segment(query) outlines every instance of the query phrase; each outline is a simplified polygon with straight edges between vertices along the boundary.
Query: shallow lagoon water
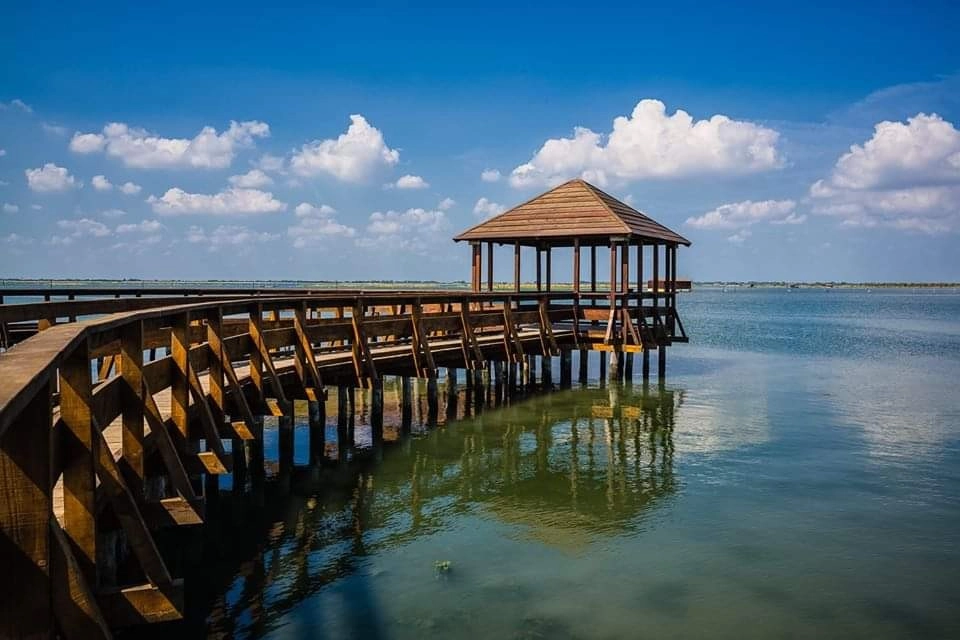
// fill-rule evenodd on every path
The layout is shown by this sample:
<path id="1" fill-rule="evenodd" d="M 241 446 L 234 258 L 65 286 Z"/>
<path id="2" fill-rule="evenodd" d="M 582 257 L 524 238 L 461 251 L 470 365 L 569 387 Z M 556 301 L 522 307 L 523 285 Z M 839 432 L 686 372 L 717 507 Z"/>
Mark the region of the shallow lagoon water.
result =
<path id="1" fill-rule="evenodd" d="M 960 295 L 952 291 L 700 290 L 681 297 L 681 312 L 692 343 L 671 348 L 667 384 L 599 385 L 595 354 L 589 387 L 535 395 L 390 442 L 374 456 L 358 452 L 349 464 L 295 468 L 288 477 L 268 480 L 262 501 L 226 493 L 205 534 L 201 563 L 186 561 L 193 616 L 183 634 L 255 638 L 459 638 L 788 637 L 885 638 L 960 637 Z M 297 460 L 304 460 L 305 429 L 297 428 Z"/>

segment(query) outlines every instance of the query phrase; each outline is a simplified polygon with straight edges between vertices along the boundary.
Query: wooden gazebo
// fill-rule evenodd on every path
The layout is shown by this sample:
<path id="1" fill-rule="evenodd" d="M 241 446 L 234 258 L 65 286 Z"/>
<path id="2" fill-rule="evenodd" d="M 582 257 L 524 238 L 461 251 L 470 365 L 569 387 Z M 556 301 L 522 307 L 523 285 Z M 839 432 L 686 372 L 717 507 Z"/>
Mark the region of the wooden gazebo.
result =
<path id="1" fill-rule="evenodd" d="M 455 236 L 454 241 L 468 241 L 472 247 L 472 288 L 474 292 L 494 291 L 493 258 L 495 245 L 512 245 L 514 249 L 514 269 L 513 290 L 521 291 L 521 249 L 530 246 L 535 250 L 537 292 L 555 292 L 551 250 L 560 247 L 573 247 L 572 292 L 576 332 L 588 348 L 630 353 L 644 351 L 645 372 L 649 348 L 660 348 L 660 372 L 665 368 L 665 346 L 687 339 L 676 310 L 677 250 L 680 245 L 691 246 L 689 240 L 582 179 L 573 179 Z M 597 249 L 609 251 L 610 276 L 608 285 L 597 281 Z M 589 278 L 584 284 L 581 269 L 581 252 L 589 246 Z M 483 243 L 487 245 L 486 283 L 483 276 Z M 644 290 L 645 268 L 649 268 L 649 286 Z M 591 330 L 604 320 L 608 322 L 601 328 Z"/>

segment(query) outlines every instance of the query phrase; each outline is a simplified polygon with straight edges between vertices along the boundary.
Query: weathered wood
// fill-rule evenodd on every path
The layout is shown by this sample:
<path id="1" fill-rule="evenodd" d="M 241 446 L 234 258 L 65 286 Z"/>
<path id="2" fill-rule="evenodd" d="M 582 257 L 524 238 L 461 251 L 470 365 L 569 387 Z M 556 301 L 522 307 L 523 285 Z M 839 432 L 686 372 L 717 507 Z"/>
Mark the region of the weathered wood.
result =
<path id="1" fill-rule="evenodd" d="M 4 575 L 0 582 L 0 638 L 52 637 L 50 521 L 51 517 L 50 450 L 51 417 L 50 402 L 50 383 L 40 388 L 0 440 L 0 487 L 3 491 L 0 503 L 0 554 Z"/>
<path id="2" fill-rule="evenodd" d="M 139 321 L 132 321 L 121 329 L 120 374 L 123 380 L 122 427 L 122 451 L 121 468 L 128 482 L 131 491 L 138 500 L 143 497 L 144 467 L 143 351 L 143 323 Z"/>
<path id="3" fill-rule="evenodd" d="M 119 589 L 103 590 L 98 594 L 98 600 L 105 617 L 109 620 L 112 626 L 121 628 L 143 624 L 175 621 L 181 619 L 184 609 L 183 580 L 175 580 L 170 587 L 162 588 L 147 584 Z"/>
<path id="4" fill-rule="evenodd" d="M 64 426 L 66 440 L 63 447 L 64 528 L 80 570 L 88 584 L 94 589 L 98 584 L 96 565 L 96 484 L 94 462 L 96 458 L 99 436 L 95 433 L 91 410 L 92 382 L 90 362 L 85 341 L 81 346 L 73 350 L 62 363 L 60 370 L 60 416 Z"/>

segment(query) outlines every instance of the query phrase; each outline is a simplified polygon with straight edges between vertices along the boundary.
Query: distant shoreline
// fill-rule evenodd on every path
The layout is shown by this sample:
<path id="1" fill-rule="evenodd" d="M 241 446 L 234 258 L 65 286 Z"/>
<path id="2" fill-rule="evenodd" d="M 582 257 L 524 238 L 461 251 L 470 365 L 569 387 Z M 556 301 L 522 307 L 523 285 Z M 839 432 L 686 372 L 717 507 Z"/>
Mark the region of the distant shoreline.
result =
<path id="1" fill-rule="evenodd" d="M 189 287 L 258 288 L 351 289 L 469 289 L 469 284 L 465 281 L 403 280 L 188 280 L 162 279 L 151 280 L 129 279 L 47 279 L 5 278 L 0 280 L 0 289 L 33 288 L 106 287 L 115 288 Z M 825 288 L 862 289 L 885 288 L 892 289 L 905 288 L 960 288 L 960 282 L 916 282 L 772 281 L 693 281 L 693 288 Z M 496 282 L 495 290 L 501 291 L 513 289 L 513 282 Z M 557 282 L 551 286 L 556 290 L 570 290 L 571 283 Z M 524 283 L 520 287 L 526 290 L 535 288 L 535 283 Z M 581 288 L 589 287 L 589 283 L 583 282 Z"/>

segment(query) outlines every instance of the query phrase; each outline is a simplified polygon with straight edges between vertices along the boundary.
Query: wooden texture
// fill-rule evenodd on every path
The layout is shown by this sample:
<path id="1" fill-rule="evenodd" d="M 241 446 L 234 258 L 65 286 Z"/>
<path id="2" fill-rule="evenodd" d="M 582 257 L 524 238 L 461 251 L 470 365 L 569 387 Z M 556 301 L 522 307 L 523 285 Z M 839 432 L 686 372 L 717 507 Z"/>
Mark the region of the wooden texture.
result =
<path id="1" fill-rule="evenodd" d="M 574 179 L 558 186 L 528 201 L 471 228 L 455 237 L 456 241 L 518 240 L 526 244 L 536 245 L 539 240 L 548 240 L 556 247 L 563 238 L 569 246 L 575 237 L 584 242 L 606 242 L 610 236 L 622 236 L 689 245 L 688 240 L 647 216 L 581 179 Z"/>

